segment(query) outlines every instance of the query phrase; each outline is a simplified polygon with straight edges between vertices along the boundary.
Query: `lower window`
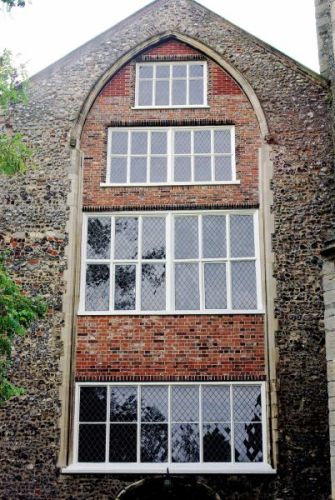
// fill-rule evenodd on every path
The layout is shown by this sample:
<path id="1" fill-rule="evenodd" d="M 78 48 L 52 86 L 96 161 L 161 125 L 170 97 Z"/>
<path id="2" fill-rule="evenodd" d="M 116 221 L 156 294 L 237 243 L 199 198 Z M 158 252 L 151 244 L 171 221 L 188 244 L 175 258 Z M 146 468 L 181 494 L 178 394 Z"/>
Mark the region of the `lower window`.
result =
<path id="1" fill-rule="evenodd" d="M 167 470 L 173 471 L 194 469 L 204 471 L 212 466 L 233 464 L 235 467 L 265 463 L 265 390 L 264 383 L 207 383 L 195 384 L 191 383 L 177 384 L 153 383 L 133 384 L 104 384 L 86 383 L 77 385 L 74 459 L 77 465 L 102 464 L 108 469 L 121 471 L 126 464 L 132 464 L 133 470 L 151 467 L 155 470 Z"/>

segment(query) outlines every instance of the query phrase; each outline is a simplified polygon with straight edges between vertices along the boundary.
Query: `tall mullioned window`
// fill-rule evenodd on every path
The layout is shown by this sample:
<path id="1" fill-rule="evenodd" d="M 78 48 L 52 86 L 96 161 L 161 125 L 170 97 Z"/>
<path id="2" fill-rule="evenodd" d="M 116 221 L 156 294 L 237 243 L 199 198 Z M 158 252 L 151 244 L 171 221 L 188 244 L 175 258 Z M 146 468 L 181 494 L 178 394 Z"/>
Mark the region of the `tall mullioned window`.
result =
<path id="1" fill-rule="evenodd" d="M 192 107 L 205 106 L 207 103 L 207 66 L 206 62 L 190 61 L 192 62 L 173 62 L 143 63 L 137 64 L 136 73 L 135 107 Z"/>
<path id="2" fill-rule="evenodd" d="M 158 127 L 150 129 L 138 128 L 109 128 L 108 143 L 108 155 L 106 184 L 113 185 L 192 184 L 215 184 L 236 182 L 234 128 L 233 126 L 222 126 L 218 127 Z"/>
<path id="3" fill-rule="evenodd" d="M 142 313 L 213 313 L 256 312 L 261 310 L 260 278 L 257 221 L 257 211 L 234 211 L 196 212 L 156 212 L 101 215 L 88 215 L 85 219 L 85 229 L 83 243 L 83 254 L 81 304 L 80 312 L 117 314 Z"/>

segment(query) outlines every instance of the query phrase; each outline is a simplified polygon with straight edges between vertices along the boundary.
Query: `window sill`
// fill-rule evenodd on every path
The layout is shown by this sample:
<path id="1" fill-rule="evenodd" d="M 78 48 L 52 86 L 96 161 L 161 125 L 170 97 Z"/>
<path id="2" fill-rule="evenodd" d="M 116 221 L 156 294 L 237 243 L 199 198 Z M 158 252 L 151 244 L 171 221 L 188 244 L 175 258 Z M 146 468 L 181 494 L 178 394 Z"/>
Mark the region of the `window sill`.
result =
<path id="1" fill-rule="evenodd" d="M 235 181 L 231 181 L 209 182 L 211 181 L 203 182 L 178 182 L 170 183 L 172 182 L 160 183 L 100 183 L 100 187 L 121 187 L 125 188 L 140 187 L 164 187 L 187 186 L 201 186 L 206 185 L 210 186 L 225 185 L 240 185 L 240 180 Z"/>
<path id="2" fill-rule="evenodd" d="M 174 105 L 166 106 L 134 106 L 130 108 L 133 110 L 138 110 L 157 109 L 188 109 L 199 108 L 210 109 L 210 106 L 207 104 L 202 104 L 200 105 L 178 105 L 172 106 Z"/>
<path id="3" fill-rule="evenodd" d="M 183 311 L 133 311 L 129 310 L 123 311 L 89 311 L 79 310 L 77 314 L 79 316 L 144 316 L 163 316 L 206 315 L 219 315 L 223 316 L 228 315 L 260 315 L 265 314 L 265 310 L 261 309 L 262 310 L 233 310 L 219 311 L 215 310 L 201 311 L 189 311 L 191 310 Z"/>
<path id="4" fill-rule="evenodd" d="M 244 464 L 229 464 L 217 463 L 195 464 L 108 464 L 74 463 L 62 469 L 62 474 L 104 474 L 108 473 L 119 474 L 166 474 L 168 469 L 170 474 L 249 474 L 275 474 L 276 470 L 272 468 L 269 464 L 262 463 L 252 464 L 248 463 Z"/>

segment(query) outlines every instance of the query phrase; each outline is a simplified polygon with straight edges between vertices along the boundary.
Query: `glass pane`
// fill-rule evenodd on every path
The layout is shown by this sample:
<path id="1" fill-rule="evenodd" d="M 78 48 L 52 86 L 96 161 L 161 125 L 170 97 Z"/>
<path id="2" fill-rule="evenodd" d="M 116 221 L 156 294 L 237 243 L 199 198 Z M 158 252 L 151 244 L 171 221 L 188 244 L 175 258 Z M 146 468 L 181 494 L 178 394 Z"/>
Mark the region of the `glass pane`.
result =
<path id="1" fill-rule="evenodd" d="M 214 133 L 214 153 L 231 153 L 231 131 L 232 130 L 229 129 L 225 130 L 215 130 Z"/>
<path id="2" fill-rule="evenodd" d="M 168 386 L 143 386 L 141 390 L 141 420 L 144 422 L 167 422 L 168 418 Z"/>
<path id="3" fill-rule="evenodd" d="M 226 424 L 212 423 L 214 424 L 205 424 L 203 427 L 203 444 L 204 462 L 231 462 L 231 444 L 230 439 L 231 437 L 230 426 Z"/>
<path id="4" fill-rule="evenodd" d="M 141 309 L 146 311 L 150 310 L 155 311 L 161 311 L 166 309 L 166 298 L 165 275 L 165 264 L 142 264 L 141 293 Z"/>
<path id="5" fill-rule="evenodd" d="M 231 157 L 223 156 L 216 156 L 215 159 L 215 180 L 218 181 L 231 181 L 232 179 L 232 159 Z"/>
<path id="6" fill-rule="evenodd" d="M 90 424 L 79 424 L 79 437 L 78 458 L 78 462 L 104 462 L 105 460 L 106 430 L 106 425 L 96 424 L 98 425 Z"/>
<path id="7" fill-rule="evenodd" d="M 111 388 L 110 422 L 137 422 L 137 387 L 131 386 L 115 386 Z"/>
<path id="8" fill-rule="evenodd" d="M 211 169 L 211 157 L 201 156 L 196 156 L 194 160 L 194 180 L 199 182 L 200 181 L 211 181 L 212 176 Z"/>
<path id="9" fill-rule="evenodd" d="M 132 155 L 137 154 L 147 154 L 147 140 L 148 136 L 147 132 L 132 132 L 131 135 L 131 153 Z"/>
<path id="10" fill-rule="evenodd" d="M 206 258 L 219 258 L 226 257 L 226 216 L 203 216 L 203 256 Z"/>
<path id="11" fill-rule="evenodd" d="M 190 80 L 189 83 L 189 104 L 192 105 L 200 105 L 204 104 L 204 84 L 203 79 L 198 79 L 196 80 Z"/>
<path id="12" fill-rule="evenodd" d="M 198 217 L 190 216 L 181 217 L 175 217 L 175 259 L 183 259 L 198 258 L 199 254 L 198 245 Z"/>
<path id="13" fill-rule="evenodd" d="M 124 217 L 120 218 L 115 218 L 115 259 L 133 259 L 137 258 L 138 252 L 138 218 L 133 218 Z"/>
<path id="14" fill-rule="evenodd" d="M 116 265 L 115 268 L 115 310 L 134 310 L 136 307 L 136 293 L 135 289 L 136 277 L 136 265 Z"/>
<path id="15" fill-rule="evenodd" d="M 200 308 L 199 295 L 199 271 L 198 264 L 177 264 L 175 267 L 175 310 L 197 310 Z"/>
<path id="16" fill-rule="evenodd" d="M 187 69 L 186 65 L 173 65 L 172 68 L 172 72 L 173 78 L 182 77 L 186 78 L 187 74 Z"/>
<path id="17" fill-rule="evenodd" d="M 262 441 L 262 425 L 258 423 L 250 423 L 248 424 L 235 424 L 234 429 L 235 453 L 235 462 L 263 462 Z"/>
<path id="18" fill-rule="evenodd" d="M 131 158 L 130 169 L 130 182 L 137 183 L 143 183 L 147 182 L 147 158 L 143 157 L 133 157 Z"/>
<path id="19" fill-rule="evenodd" d="M 126 183 L 127 181 L 127 158 L 123 157 L 117 157 L 111 159 L 111 163 L 110 182 L 115 183 Z"/>
<path id="20" fill-rule="evenodd" d="M 153 87 L 152 82 L 152 80 L 142 80 L 144 81 L 139 81 L 138 94 L 138 105 L 141 106 L 152 106 L 153 102 L 152 87 Z"/>
<path id="21" fill-rule="evenodd" d="M 215 423 L 216 422 L 230 422 L 231 415 L 230 402 L 230 387 L 226 386 L 203 386 L 202 391 L 202 401 L 203 421 Z"/>
<path id="22" fill-rule="evenodd" d="M 260 422 L 262 418 L 261 397 L 261 386 L 237 386 L 233 388 L 234 422 Z"/>
<path id="23" fill-rule="evenodd" d="M 128 148 L 128 131 L 112 131 L 112 135 L 111 152 L 113 154 L 127 154 Z"/>
<path id="24" fill-rule="evenodd" d="M 157 65 L 156 68 L 156 78 L 169 78 L 170 72 L 170 66 L 168 65 Z"/>
<path id="25" fill-rule="evenodd" d="M 167 158 L 165 157 L 152 157 L 151 159 L 150 176 L 150 182 L 166 182 L 167 180 Z"/>
<path id="26" fill-rule="evenodd" d="M 174 181 L 177 182 L 190 182 L 191 180 L 191 158 L 186 156 L 186 157 L 182 156 L 180 157 L 176 156 L 174 160 Z"/>
<path id="27" fill-rule="evenodd" d="M 253 220 L 253 215 L 230 215 L 231 251 L 231 257 L 254 257 L 255 255 L 254 233 Z"/>
<path id="28" fill-rule="evenodd" d="M 205 264 L 204 268 L 205 290 L 205 309 L 227 309 L 226 277 L 226 263 L 214 263 L 212 264 Z"/>
<path id="29" fill-rule="evenodd" d="M 203 75 L 203 65 L 201 64 L 193 65 L 192 63 L 189 67 L 189 76 L 192 77 L 202 77 Z"/>
<path id="30" fill-rule="evenodd" d="M 114 463 L 117 462 L 123 463 L 126 462 L 136 462 L 137 458 L 137 424 L 111 424 L 110 427 L 110 442 L 109 461 Z"/>
<path id="31" fill-rule="evenodd" d="M 106 402 L 107 392 L 106 387 L 98 387 L 80 387 L 80 407 L 79 422 L 104 422 L 106 419 Z"/>
<path id="32" fill-rule="evenodd" d="M 169 80 L 157 80 L 156 83 L 156 88 L 155 105 L 158 106 L 167 106 L 170 104 L 169 101 Z"/>
<path id="33" fill-rule="evenodd" d="M 111 226 L 111 221 L 110 217 L 96 217 L 98 218 L 88 217 L 87 240 L 87 258 L 92 259 L 108 259 L 110 256 Z"/>
<path id="34" fill-rule="evenodd" d="M 251 261 L 249 262 L 232 262 L 232 301 L 233 309 L 257 309 L 256 277 L 255 262 Z"/>
<path id="35" fill-rule="evenodd" d="M 140 65 L 139 68 L 139 77 L 142 78 L 153 78 L 153 65 Z"/>
<path id="36" fill-rule="evenodd" d="M 91 264 L 87 265 L 86 278 L 86 285 L 85 308 L 88 311 L 105 311 L 109 309 L 109 280 L 110 270 L 108 265 L 95 265 Z"/>
<path id="37" fill-rule="evenodd" d="M 147 463 L 148 462 L 155 463 L 159 463 L 166 462 L 168 457 L 168 428 L 167 424 L 145 424 L 141 426 L 141 462 Z"/>
<path id="38" fill-rule="evenodd" d="M 151 135 L 151 154 L 166 154 L 167 152 L 167 132 L 152 132 Z"/>
<path id="39" fill-rule="evenodd" d="M 195 462 L 199 462 L 199 424 L 193 424 L 185 423 L 183 424 L 176 424 L 172 425 L 172 462 L 184 463 Z"/>
<path id="40" fill-rule="evenodd" d="M 189 131 L 175 131 L 174 134 L 174 153 L 177 154 L 190 154 L 191 152 L 191 132 Z"/>
<path id="41" fill-rule="evenodd" d="M 199 386 L 172 386 L 171 391 L 172 389 L 172 422 L 199 422 Z"/>
<path id="42" fill-rule="evenodd" d="M 195 131 L 194 134 L 194 153 L 209 154 L 211 153 L 211 131 L 209 130 L 204 130 L 200 131 Z"/>
<path id="43" fill-rule="evenodd" d="M 143 217 L 142 236 L 142 257 L 145 259 L 165 259 L 166 237 L 165 218 L 161 217 Z"/>
<path id="44" fill-rule="evenodd" d="M 186 103 L 186 80 L 173 80 L 172 85 L 172 105 L 185 105 Z"/>

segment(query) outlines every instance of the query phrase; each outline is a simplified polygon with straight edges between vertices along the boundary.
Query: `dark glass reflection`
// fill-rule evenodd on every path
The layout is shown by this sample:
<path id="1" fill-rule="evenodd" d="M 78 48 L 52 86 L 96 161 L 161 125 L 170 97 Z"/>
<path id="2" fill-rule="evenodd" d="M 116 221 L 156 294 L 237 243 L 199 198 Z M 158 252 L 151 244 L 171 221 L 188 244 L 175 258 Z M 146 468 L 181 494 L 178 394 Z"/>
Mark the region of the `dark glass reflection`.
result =
<path id="1" fill-rule="evenodd" d="M 134 310 L 136 307 L 136 293 L 135 289 L 136 277 L 136 265 L 115 265 L 115 310 Z"/>
<path id="2" fill-rule="evenodd" d="M 231 462 L 230 428 L 227 424 L 226 424 L 205 424 L 203 427 L 203 444 L 204 462 Z"/>
<path id="3" fill-rule="evenodd" d="M 110 441 L 109 462 L 136 462 L 137 458 L 137 424 L 111 424 L 110 427 Z"/>
<path id="4" fill-rule="evenodd" d="M 144 422 L 163 422 L 167 421 L 168 415 L 168 387 L 163 387 L 143 386 L 141 392 L 141 420 Z"/>
<path id="5" fill-rule="evenodd" d="M 89 264 L 91 265 L 87 265 L 86 278 L 86 287 L 85 308 L 89 311 L 104 311 L 109 309 L 109 280 L 110 270 L 108 265 Z"/>
<path id="6" fill-rule="evenodd" d="M 106 425 L 96 424 L 98 425 L 90 424 L 79 424 L 79 441 L 78 458 L 78 462 L 105 462 L 105 452 L 106 430 Z"/>
<path id="7" fill-rule="evenodd" d="M 111 397 L 110 418 L 111 422 L 136 422 L 137 418 L 137 387 L 127 386 L 122 387 L 121 386 L 117 387 L 113 387 L 111 390 Z"/>
<path id="8" fill-rule="evenodd" d="M 105 217 L 101 217 L 97 218 L 89 217 L 88 219 L 87 238 L 87 258 L 98 259 L 105 259 L 109 258 L 110 254 L 111 228 L 111 222 L 110 218 Z"/>
<path id="9" fill-rule="evenodd" d="M 259 423 L 247 423 L 245 424 L 236 424 L 234 428 L 235 452 L 235 462 L 263 462 L 262 439 L 262 425 Z"/>
<path id="10" fill-rule="evenodd" d="M 104 422 L 106 419 L 106 396 L 107 392 L 106 387 L 80 387 L 80 413 L 79 418 L 80 422 Z"/>
<path id="11" fill-rule="evenodd" d="M 194 462 L 199 462 L 199 428 L 198 424 L 190 424 L 186 423 L 184 424 L 174 424 L 172 427 L 172 461 L 181 463 Z"/>
<path id="12" fill-rule="evenodd" d="M 168 428 L 167 424 L 142 424 L 141 427 L 141 461 L 146 462 L 159 463 L 167 461 L 168 451 Z"/>

